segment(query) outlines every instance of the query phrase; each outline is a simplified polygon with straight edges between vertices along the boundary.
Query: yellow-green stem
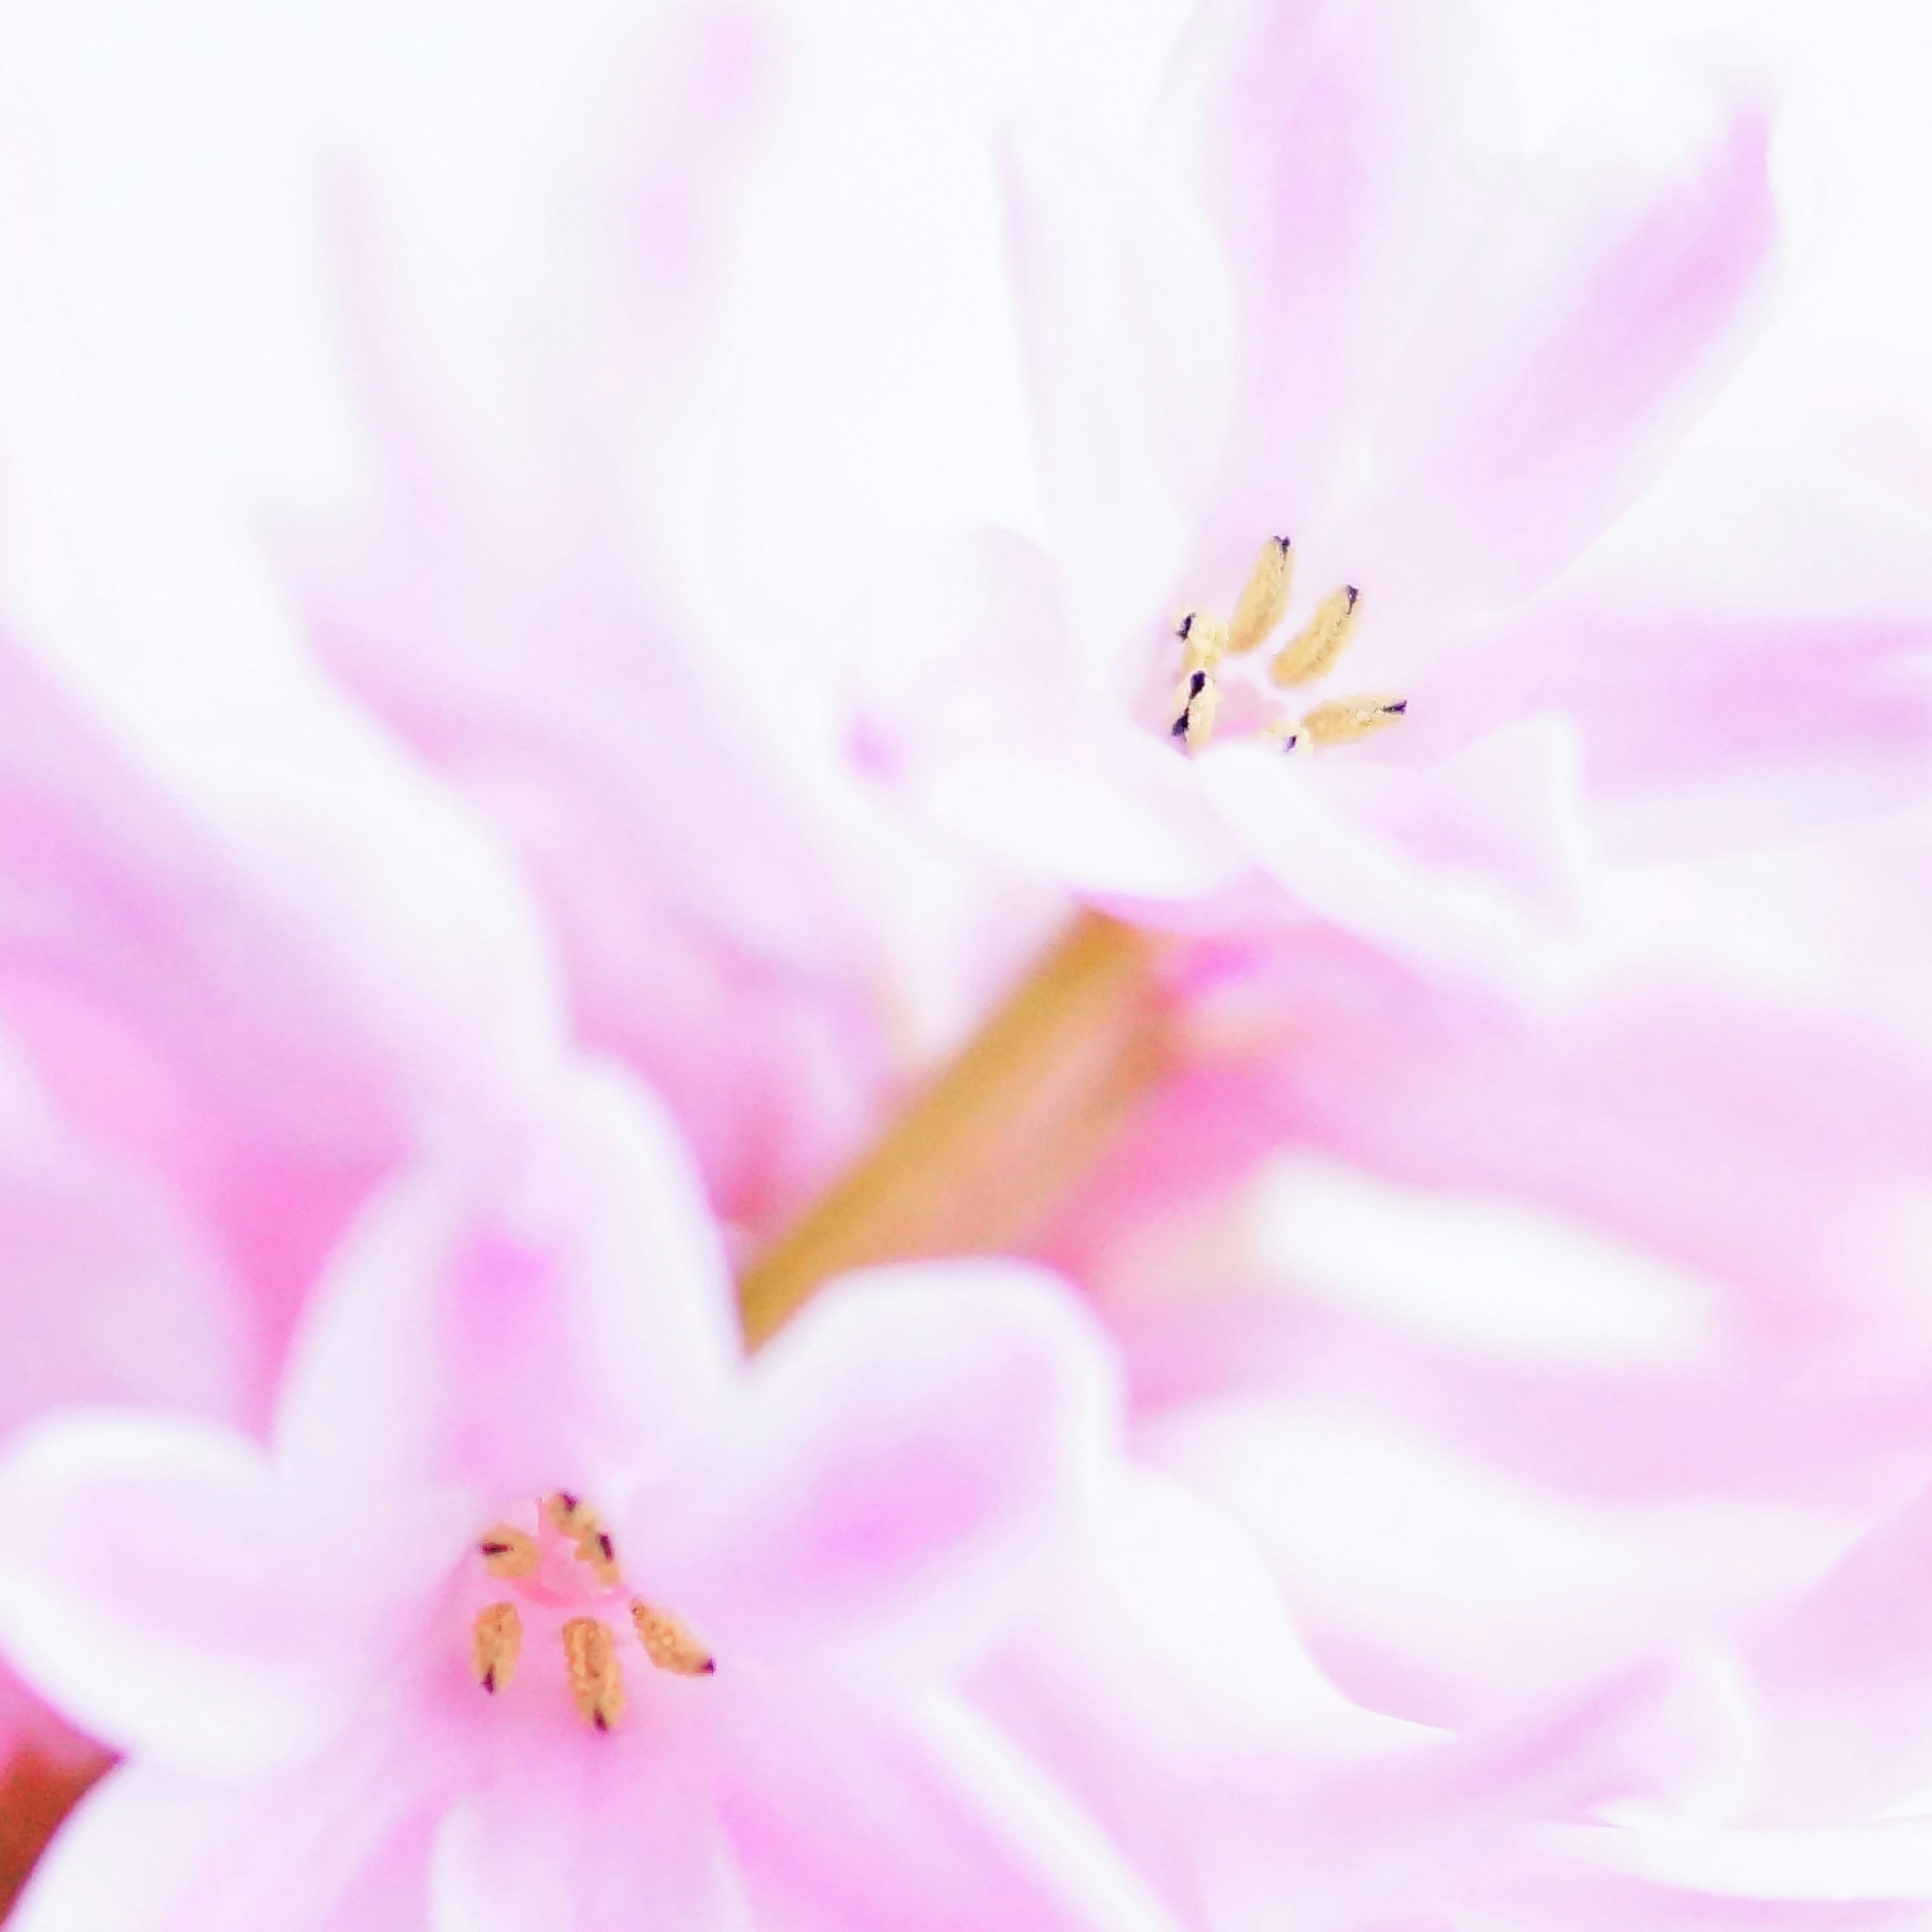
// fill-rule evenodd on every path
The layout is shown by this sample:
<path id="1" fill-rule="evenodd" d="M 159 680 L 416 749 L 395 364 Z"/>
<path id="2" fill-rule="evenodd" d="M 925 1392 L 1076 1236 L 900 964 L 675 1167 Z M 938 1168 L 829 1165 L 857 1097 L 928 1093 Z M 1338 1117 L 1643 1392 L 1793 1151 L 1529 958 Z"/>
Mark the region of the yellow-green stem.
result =
<path id="1" fill-rule="evenodd" d="M 750 1346 L 763 1342 L 830 1277 L 854 1268 L 898 1260 L 1002 1251 L 1022 1244 L 1055 1202 L 1103 1150 L 1166 1064 L 1169 1047 L 1158 976 L 1159 942 L 1142 931 L 1094 913 L 1079 916 L 972 1039 L 897 1117 L 868 1153 L 784 1235 L 754 1260 L 740 1284 L 744 1329 Z"/>

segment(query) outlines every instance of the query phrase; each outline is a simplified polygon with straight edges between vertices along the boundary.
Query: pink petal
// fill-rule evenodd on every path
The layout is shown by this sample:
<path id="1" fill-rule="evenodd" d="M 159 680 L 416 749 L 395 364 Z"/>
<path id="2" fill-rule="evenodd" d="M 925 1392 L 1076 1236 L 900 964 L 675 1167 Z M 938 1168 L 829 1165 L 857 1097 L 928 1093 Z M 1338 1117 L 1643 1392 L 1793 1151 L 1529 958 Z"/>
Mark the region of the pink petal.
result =
<path id="1" fill-rule="evenodd" d="M 286 1932 L 419 1932 L 424 1924 L 434 1802 L 412 1767 L 386 1735 L 376 1749 L 351 1744 L 296 1771 L 244 1784 L 204 1784 L 146 1766 L 122 1768 L 95 1788 L 58 1834 L 8 1924 L 29 1932 L 110 1926 L 119 1932 L 256 1932 L 267 1924 Z"/>
<path id="2" fill-rule="evenodd" d="M 1276 1584 L 1252 1541 L 1202 1499 L 1153 1468 L 1131 1465 L 1036 1611 L 999 1647 L 972 1679 L 974 1696 L 1031 1755 L 1081 1798 L 1179 1910 L 1194 1895 L 1202 1838 L 1216 1828 L 1232 1783 L 1294 1789 L 1308 1778 L 1412 1743 L 1428 1733 L 1349 1704 L 1320 1672 L 1300 1643 Z"/>
<path id="3" fill-rule="evenodd" d="M 976 1645 L 1023 1600 L 1083 1507 L 1115 1426 L 1114 1373 L 1096 1332 L 1054 1279 L 1013 1263 L 968 1261 L 873 1270 L 836 1282 L 754 1361 L 743 1393 L 674 1488 L 641 1498 L 628 1528 L 640 1588 L 677 1607 L 716 1648 L 724 1671 L 734 1654 L 825 1659 L 873 1681 Z"/>
<path id="4" fill-rule="evenodd" d="M 0 1463 L 1 1626 L 10 1657 L 62 1712 L 107 1744 L 164 1765 L 218 1774 L 256 1769 L 310 1752 L 344 1723 L 370 1666 L 370 1642 L 406 1627 L 410 1596 L 422 1587 L 421 1564 L 374 1569 L 355 1522 L 298 1508 L 260 1450 L 244 1438 L 204 1424 L 148 1418 L 130 1412 L 78 1410 L 29 1430 Z"/>
<path id="5" fill-rule="evenodd" d="M 925 812 L 1013 871 L 1054 880 L 1090 896 L 1163 902 L 1213 892 L 1252 874 L 1248 860 L 1202 802 L 1186 764 L 1160 736 L 1128 721 L 1119 697 L 1099 692 L 1074 662 L 1059 586 L 1048 560 L 1030 544 L 1001 532 L 984 532 L 950 544 L 928 546 L 890 574 L 879 622 L 886 641 L 870 664 L 856 730 L 862 758 L 896 794 L 916 797 Z"/>
<path id="6" fill-rule="evenodd" d="M 1471 755 L 1470 783 L 1460 786 L 1453 765 L 1418 773 L 1385 765 L 1359 764 L 1347 770 L 1310 770 L 1313 760 L 1289 758 L 1252 745 L 1212 750 L 1196 764 L 1202 790 L 1263 868 L 1307 911 L 1462 988 L 1500 990 L 1521 998 L 1561 982 L 1574 940 L 1573 883 L 1576 869 L 1574 764 L 1560 731 L 1533 731 Z M 1512 802 L 1496 782 L 1511 768 L 1528 784 Z"/>
<path id="7" fill-rule="evenodd" d="M 1315 1656 L 1346 1693 L 1376 1708 L 1428 1722 L 1462 1724 L 1528 1708 L 1573 1684 L 1634 1666 L 1710 1617 L 1756 1610 L 1827 1565 L 1847 1534 L 1843 1520 L 1826 1512 L 1696 1497 L 1623 1506 L 1574 1496 L 1456 1451 L 1397 1418 L 1359 1414 L 1318 1391 L 1304 1399 L 1264 1396 L 1197 1402 L 1170 1412 L 1142 1435 L 1148 1455 L 1226 1508 L 1257 1542 Z"/>
<path id="8" fill-rule="evenodd" d="M 652 1098 L 616 1069 L 592 1065 L 572 1076 L 550 1120 L 482 1162 L 430 1164 L 399 1182 L 373 1206 L 318 1294 L 312 1324 L 298 1344 L 277 1431 L 285 1464 L 299 1478 L 375 1507 L 424 1483 L 454 1483 L 490 1508 L 562 1486 L 598 1495 L 608 1510 L 634 1484 L 659 1477 L 717 1403 L 738 1353 L 735 1314 L 718 1236 L 676 1131 Z"/>
<path id="9" fill-rule="evenodd" d="M 1846 1906 L 1866 1901 L 1925 1900 L 1932 1896 L 1932 1820 L 1911 1816 L 1862 1825 L 1809 1829 L 1570 1831 L 1564 1840 L 1580 1856 L 1617 1871 L 1692 1891 L 1749 1899 L 1834 1901 Z"/>
<path id="10" fill-rule="evenodd" d="M 1770 121 L 1760 102 L 1720 100 L 1676 154 L 1662 156 L 1649 179 L 1598 164 L 1581 193 L 1559 206 L 1523 196 L 1470 260 L 1460 283 L 1431 309 L 1403 389 L 1388 398 L 1378 457 L 1391 488 L 1361 512 L 1360 530 L 1381 532 L 1382 574 L 1360 580 L 1442 614 L 1518 598 L 1554 576 L 1634 496 L 1694 406 L 1724 373 L 1774 240 L 1777 223 L 1766 169 Z"/>
<path id="11" fill-rule="evenodd" d="M 57 1402 L 121 1400 L 177 1407 L 230 1420 L 254 1412 L 250 1396 L 260 1378 L 250 1312 L 231 1267 L 186 1205 L 134 1162 L 74 1130 L 0 1046 L 0 1436 Z"/>
<path id="12" fill-rule="evenodd" d="M 1418 10 L 1388 0 L 1248 0 L 1203 12 L 1159 123 L 1167 146 L 1198 170 L 1201 190 L 1221 241 L 1236 301 L 1235 403 L 1190 594 L 1240 583 L 1257 545 L 1267 534 L 1289 534 L 1318 561 L 1326 548 L 1317 540 L 1345 474 L 1366 446 L 1390 356 L 1405 336 L 1428 324 L 1430 292 L 1444 266 L 1466 250 L 1499 181 L 1513 123 L 1506 92 L 1472 11 L 1456 4 Z"/>
<path id="13" fill-rule="evenodd" d="M 1722 848 L 1910 794 L 1932 735 L 1932 699 L 1924 668 L 1932 635 L 1932 574 L 1920 520 L 1810 477 L 1784 476 L 1756 455 L 1708 451 L 1677 461 L 1646 500 L 1576 571 L 1410 687 L 1418 744 L 1451 744 L 1527 708 L 1558 707 L 1579 734 L 1595 825 L 1616 850 L 1680 857 L 1702 844 Z"/>
<path id="14" fill-rule="evenodd" d="M 1034 400 L 1042 473 L 1077 661 L 1088 689 L 1120 700 L 1135 696 L 1162 632 L 1163 613 L 1192 544 L 1194 519 L 1228 410 L 1228 295 L 1209 238 L 1187 208 L 1060 110 L 1022 118 L 1007 147 L 1008 203 L 1017 290 Z"/>
<path id="15" fill-rule="evenodd" d="M 766 1711 L 758 1737 L 743 1739 L 729 1764 L 722 1804 L 756 1916 L 803 1932 L 962 1932 L 995 1926 L 1018 1932 L 1173 1932 L 1178 1922 L 1076 1802 L 963 1700 L 932 1694 L 890 1720 L 842 1702 Z"/>
<path id="16" fill-rule="evenodd" d="M 457 1802 L 443 1820 L 435 1840 L 428 1924 L 437 1932 L 701 1932 L 743 1924 L 735 1875 L 706 1782 L 659 1738 L 634 1750 L 586 1733 L 569 1738 L 570 1749 L 532 1750 L 484 1790 Z"/>

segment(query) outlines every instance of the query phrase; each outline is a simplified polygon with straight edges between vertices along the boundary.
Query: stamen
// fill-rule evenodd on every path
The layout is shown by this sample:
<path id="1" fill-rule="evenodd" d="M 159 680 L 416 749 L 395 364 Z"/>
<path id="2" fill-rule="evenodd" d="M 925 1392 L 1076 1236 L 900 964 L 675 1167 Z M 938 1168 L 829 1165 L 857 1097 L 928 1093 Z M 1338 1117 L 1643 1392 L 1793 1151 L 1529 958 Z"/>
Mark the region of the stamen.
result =
<path id="1" fill-rule="evenodd" d="M 638 1636 L 652 1663 L 659 1669 L 688 1676 L 715 1673 L 716 1660 L 680 1619 L 634 1598 L 630 1610 Z"/>
<path id="2" fill-rule="evenodd" d="M 490 1574 L 500 1578 L 512 1579 L 531 1575 L 538 1566 L 540 1555 L 536 1540 L 520 1530 L 509 1526 L 500 1526 L 485 1533 L 477 1546 Z"/>
<path id="3" fill-rule="evenodd" d="M 558 1491 L 546 1498 L 545 1513 L 554 1525 L 566 1535 L 574 1538 L 582 1533 L 586 1524 L 594 1521 L 594 1514 L 588 1510 L 580 1498 L 569 1492 Z"/>
<path id="4" fill-rule="evenodd" d="M 1178 712 L 1170 729 L 1170 735 L 1190 751 L 1203 746 L 1211 735 L 1220 700 L 1220 686 L 1210 673 L 1204 669 L 1191 671 L 1177 689 L 1174 699 Z"/>
<path id="5" fill-rule="evenodd" d="M 1178 634 L 1187 646 L 1184 661 L 1184 675 L 1200 671 L 1214 674 L 1228 648 L 1228 629 L 1220 620 L 1198 611 L 1188 613 L 1178 628 Z"/>
<path id="6" fill-rule="evenodd" d="M 598 1619 L 580 1616 L 571 1618 L 564 1624 L 562 1633 L 569 1683 L 574 1700 L 584 1718 L 600 1732 L 608 1731 L 622 1712 L 624 1694 L 612 1632 Z"/>
<path id="7" fill-rule="evenodd" d="M 578 1554 L 605 1587 L 614 1587 L 620 1580 L 620 1572 L 616 1559 L 614 1542 L 608 1533 L 600 1528 L 587 1532 L 579 1540 Z"/>
<path id="8" fill-rule="evenodd" d="M 1237 605 L 1224 647 L 1230 654 L 1243 655 L 1258 646 L 1282 617 L 1288 600 L 1292 584 L 1293 560 L 1289 538 L 1274 536 L 1264 544 Z"/>
<path id="9" fill-rule="evenodd" d="M 1352 630 L 1360 596 L 1356 586 L 1346 586 L 1332 593 L 1318 605 L 1307 625 L 1279 652 L 1269 666 L 1271 679 L 1279 685 L 1290 686 L 1315 681 L 1333 668 L 1346 647 Z"/>
<path id="10" fill-rule="evenodd" d="M 502 1601 L 488 1607 L 479 1614 L 472 1632 L 472 1660 L 475 1674 L 482 1688 L 491 1694 L 508 1686 L 514 1675 L 520 1652 L 523 1635 L 522 1622 L 514 1604 Z"/>
<path id="11" fill-rule="evenodd" d="M 1379 694 L 1364 694 L 1322 704 L 1310 710 L 1300 719 L 1299 729 L 1312 746 L 1320 748 L 1352 742 L 1390 726 L 1406 714 L 1407 700 Z"/>

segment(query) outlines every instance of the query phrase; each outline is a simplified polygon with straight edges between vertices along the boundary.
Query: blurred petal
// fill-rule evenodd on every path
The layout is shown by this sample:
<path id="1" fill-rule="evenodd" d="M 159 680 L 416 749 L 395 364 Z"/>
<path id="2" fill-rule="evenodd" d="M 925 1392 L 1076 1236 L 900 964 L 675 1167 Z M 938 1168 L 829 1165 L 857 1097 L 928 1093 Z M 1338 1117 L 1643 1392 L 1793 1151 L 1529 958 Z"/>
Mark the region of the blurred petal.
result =
<path id="1" fill-rule="evenodd" d="M 104 1742 L 160 1765 L 216 1774 L 246 1771 L 300 1758 L 332 1735 L 350 1713 L 376 1624 L 422 1584 L 406 1564 L 373 1582 L 352 1526 L 295 1510 L 262 1453 L 245 1438 L 208 1426 L 106 1410 L 75 1412 L 30 1429 L 0 1463 L 0 1626 L 10 1656 L 62 1711 Z"/>
<path id="2" fill-rule="evenodd" d="M 1085 1504 L 1117 1427 L 1114 1373 L 1095 1330 L 1054 1279 L 1014 1263 L 964 1260 L 879 1270 L 847 1277 L 823 1292 L 753 1363 L 742 1394 L 676 1487 L 642 1501 L 626 1538 L 646 1592 L 658 1592 L 716 1646 L 724 1670 L 734 1646 L 761 1657 L 830 1656 L 866 1679 L 880 1680 L 974 1646 L 1035 1587 Z"/>
<path id="3" fill-rule="evenodd" d="M 1256 545 L 1269 533 L 1310 539 L 1330 517 L 1334 494 L 1366 445 L 1390 356 L 1406 332 L 1426 327 L 1433 284 L 1468 247 L 1496 190 L 1513 130 L 1508 99 L 1472 13 L 1457 4 L 1416 9 L 1388 0 L 1238 0 L 1203 10 L 1160 118 L 1164 141 L 1199 170 L 1199 189 L 1224 248 L 1237 316 L 1234 408 L 1196 566 L 1198 594 L 1241 582 Z"/>
<path id="4" fill-rule="evenodd" d="M 278 1423 L 284 1464 L 299 1478 L 376 1504 L 425 1483 L 458 1483 L 494 1506 L 563 1486 L 614 1497 L 662 1474 L 717 1402 L 738 1352 L 735 1318 L 718 1235 L 674 1126 L 650 1096 L 616 1070 L 592 1066 L 573 1076 L 550 1121 L 480 1166 L 428 1168 L 400 1181 L 369 1211 L 320 1292 L 312 1325 L 298 1348 Z"/>
<path id="5" fill-rule="evenodd" d="M 1041 466 L 1078 662 L 1090 692 L 1130 698 L 1151 657 L 1157 620 L 1188 554 L 1194 517 L 1228 409 L 1228 313 L 1226 286 L 1208 236 L 1184 206 L 1060 110 L 1023 118 L 1007 146 L 1008 196 L 1017 292 L 1035 400 Z"/>
<path id="6" fill-rule="evenodd" d="M 708 1790 L 674 1757 L 632 1754 L 620 1771 L 611 1766 L 602 1739 L 572 1739 L 592 1749 L 542 1753 L 452 1808 L 436 1835 L 432 1874 L 429 1932 L 705 1932 L 743 1924 L 734 1878 Z"/>
<path id="7" fill-rule="evenodd" d="M 393 1754 L 346 1747 L 298 1770 L 244 1785 L 203 1784 L 145 1766 L 116 1770 L 88 1797 L 55 1839 L 9 1924 L 18 1932 L 75 1932 L 75 1928 L 115 1928 L 115 1932 L 419 1932 L 424 1924 L 433 1802 L 420 1779 L 406 1773 Z"/>
<path id="8" fill-rule="evenodd" d="M 734 1756 L 722 1798 L 728 1829 L 740 1853 L 755 1915 L 804 1932 L 970 1932 L 994 1926 L 1024 1932 L 1174 1932 L 1177 1922 L 1072 1798 L 963 1702 L 931 1694 L 890 1722 L 810 1708 L 772 1714 L 760 1737 Z M 778 1725 L 786 1721 L 797 1728 L 789 1744 Z"/>
<path id="9" fill-rule="evenodd" d="M 1639 179 L 1624 162 L 1590 166 L 1574 199 L 1548 206 L 1519 202 L 1432 314 L 1406 390 L 1388 398 L 1378 455 L 1392 490 L 1363 512 L 1366 526 L 1386 532 L 1387 569 L 1363 581 L 1408 593 L 1438 615 L 1520 597 L 1550 579 L 1636 494 L 1694 404 L 1707 396 L 1738 345 L 1738 323 L 1762 278 L 1777 232 L 1767 167 L 1770 119 L 1756 99 L 1722 98 L 1699 108 L 1696 131 L 1654 164 L 1654 178 Z"/>

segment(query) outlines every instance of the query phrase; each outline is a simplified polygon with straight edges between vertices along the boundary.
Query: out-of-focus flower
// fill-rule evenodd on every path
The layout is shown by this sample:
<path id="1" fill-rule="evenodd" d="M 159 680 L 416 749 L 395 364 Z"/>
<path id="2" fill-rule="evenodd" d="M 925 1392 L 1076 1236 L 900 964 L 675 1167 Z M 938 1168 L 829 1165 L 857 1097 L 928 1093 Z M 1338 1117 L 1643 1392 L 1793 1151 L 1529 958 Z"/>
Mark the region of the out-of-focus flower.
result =
<path id="1" fill-rule="evenodd" d="M 1875 524 L 1822 489 L 1700 472 L 1630 516 L 1681 432 L 1730 365 L 1762 292 L 1776 232 L 1762 103 L 1732 88 L 1703 90 L 1674 143 L 1650 134 L 1647 161 L 1603 158 L 1582 140 L 1527 169 L 1512 143 L 1508 95 L 1458 8 L 1268 0 L 1204 15 L 1146 166 L 1108 155 L 1058 118 L 1023 128 L 1012 152 L 1016 260 L 1053 538 L 1052 559 L 1004 537 L 909 570 L 881 602 L 883 682 L 864 728 L 876 763 L 945 818 L 1131 916 L 1172 922 L 1285 916 L 1280 897 L 1426 967 L 1520 985 L 1558 965 L 1586 894 L 1581 861 L 1656 798 L 1730 818 L 1771 783 L 1789 809 L 1851 760 L 1865 788 L 1920 757 L 1932 717 L 1899 662 L 1925 647 L 1930 590 L 1918 532 Z M 932 628 L 938 662 L 914 677 L 893 656 L 901 632 Z M 1748 552 L 1784 596 L 1775 608 L 1739 563 Z"/>
<path id="2" fill-rule="evenodd" d="M 1017 1754 L 944 1685 L 1018 1616 L 1081 1520 L 1113 1454 L 1115 1400 L 1106 1354 L 1064 1292 L 1018 1264 L 962 1262 L 838 1285 L 748 1370 L 738 1366 L 730 1298 L 714 1230 L 668 1124 L 614 1072 L 576 1078 L 548 1136 L 492 1160 L 419 1171 L 371 1208 L 319 1300 L 279 1408 L 272 1454 L 236 1433 L 122 1410 L 81 1412 L 29 1430 L 0 1473 L 0 1617 L 10 1648 L 50 1697 L 130 1758 L 86 1804 L 30 1889 L 20 1922 L 194 1927 L 418 1922 L 568 1927 L 657 1916 L 682 1925 L 730 1923 L 745 1900 L 788 1924 L 1154 1924 L 1076 1806 L 1012 1808 Z"/>
<path id="3" fill-rule="evenodd" d="M 0 1027 L 5 1060 L 0 1073 L 0 1436 L 62 1404 L 117 1400 L 170 1406 L 244 1427 L 263 1422 L 281 1349 L 314 1272 L 359 1199 L 392 1162 L 476 1120 L 508 1118 L 542 1089 L 560 1041 L 546 943 L 515 879 L 457 806 L 315 673 L 261 572 L 131 425 L 140 418 L 78 342 L 18 210 L 5 223 L 10 270 L 0 321 Z M 36 1707 L 0 1682 L 0 1756 L 22 1736 L 64 1748 Z"/>
<path id="4" fill-rule="evenodd" d="M 572 1024 L 587 1044 L 625 1058 L 676 1107 L 718 1208 L 741 1228 L 768 1235 L 860 1149 L 920 1055 L 962 1024 L 1048 920 L 1009 886 L 989 920 L 974 856 L 905 836 L 843 759 L 832 680 L 800 674 L 832 641 L 806 609 L 772 616 L 764 504 L 717 459 L 718 404 L 764 291 L 742 259 L 758 182 L 772 169 L 791 52 L 769 18 L 747 8 L 670 9 L 642 35 L 615 10 L 595 38 L 609 71 L 581 74 L 582 112 L 519 144 L 517 210 L 496 224 L 488 262 L 414 273 L 416 212 L 379 172 L 352 177 L 336 209 L 357 395 L 369 430 L 374 488 L 348 526 L 286 544 L 316 646 L 357 694 L 457 786 L 519 861 L 542 898 L 562 964 Z M 803 694 L 775 728 L 767 684 Z M 721 559 L 708 577 L 694 572 L 692 553 Z"/>

